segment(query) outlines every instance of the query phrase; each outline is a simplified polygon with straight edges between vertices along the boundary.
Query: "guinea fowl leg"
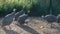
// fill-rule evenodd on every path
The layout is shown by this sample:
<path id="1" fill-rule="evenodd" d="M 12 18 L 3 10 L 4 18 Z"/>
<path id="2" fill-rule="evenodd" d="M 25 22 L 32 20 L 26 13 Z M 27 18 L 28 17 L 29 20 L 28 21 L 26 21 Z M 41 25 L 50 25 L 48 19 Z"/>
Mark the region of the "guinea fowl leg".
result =
<path id="1" fill-rule="evenodd" d="M 52 22 L 51 24 L 51 29 L 52 27 Z"/>

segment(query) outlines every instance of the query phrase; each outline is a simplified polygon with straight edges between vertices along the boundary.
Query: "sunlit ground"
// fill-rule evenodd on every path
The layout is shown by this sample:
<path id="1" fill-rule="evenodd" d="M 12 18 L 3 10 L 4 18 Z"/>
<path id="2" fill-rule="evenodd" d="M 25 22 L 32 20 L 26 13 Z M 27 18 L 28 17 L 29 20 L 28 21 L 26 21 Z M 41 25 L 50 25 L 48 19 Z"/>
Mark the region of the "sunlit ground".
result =
<path id="1" fill-rule="evenodd" d="M 29 23 L 22 25 L 20 25 L 18 26 L 12 23 L 10 26 L 11 28 L 11 30 L 5 31 L 1 28 L 0 30 L 0 34 L 60 34 L 60 24 L 59 24 L 55 22 L 53 24 L 52 29 L 50 23 L 47 22 L 43 20 L 43 22 L 38 16 L 37 18 L 33 17 L 34 18 L 30 17 L 30 19 Z M 0 21 L 1 21 L 1 20 L 0 19 Z M 16 23 L 17 23 L 17 22 L 16 21 Z"/>

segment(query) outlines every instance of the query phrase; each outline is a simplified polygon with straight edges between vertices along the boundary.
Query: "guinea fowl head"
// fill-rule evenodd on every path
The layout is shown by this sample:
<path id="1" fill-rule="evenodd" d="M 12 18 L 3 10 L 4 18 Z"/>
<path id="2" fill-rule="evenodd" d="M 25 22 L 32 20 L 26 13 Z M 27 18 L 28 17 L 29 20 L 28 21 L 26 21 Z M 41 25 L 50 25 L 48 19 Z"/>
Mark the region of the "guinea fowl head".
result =
<path id="1" fill-rule="evenodd" d="M 15 14 L 17 11 L 17 9 L 14 8 L 13 11 Z"/>

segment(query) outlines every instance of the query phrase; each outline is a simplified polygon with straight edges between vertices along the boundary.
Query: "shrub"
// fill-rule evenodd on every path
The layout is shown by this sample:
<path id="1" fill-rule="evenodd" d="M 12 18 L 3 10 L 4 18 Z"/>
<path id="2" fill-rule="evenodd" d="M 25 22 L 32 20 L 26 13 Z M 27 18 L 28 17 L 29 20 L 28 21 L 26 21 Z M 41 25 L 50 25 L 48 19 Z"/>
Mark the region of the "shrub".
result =
<path id="1" fill-rule="evenodd" d="M 13 8 L 15 8 L 19 11 L 23 9 L 24 6 L 26 6 L 26 10 L 27 8 L 30 12 L 31 13 L 26 12 L 30 15 L 33 16 L 37 16 L 49 14 L 50 8 L 50 4 L 49 6 L 50 2 L 49 0 L 0 0 L 0 16 L 5 16 L 7 14 L 12 12 Z M 53 14 L 56 15 L 60 13 L 60 4 L 59 0 L 53 0 Z"/>

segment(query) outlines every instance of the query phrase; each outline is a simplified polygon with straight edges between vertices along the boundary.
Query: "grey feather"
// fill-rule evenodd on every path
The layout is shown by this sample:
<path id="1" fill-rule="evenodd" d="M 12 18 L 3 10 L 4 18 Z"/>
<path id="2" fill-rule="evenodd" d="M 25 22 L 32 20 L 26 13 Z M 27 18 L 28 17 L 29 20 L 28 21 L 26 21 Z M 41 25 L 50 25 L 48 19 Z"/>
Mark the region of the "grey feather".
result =
<path id="1" fill-rule="evenodd" d="M 15 15 L 15 21 L 17 21 L 18 17 L 24 13 L 23 9 L 22 11 L 17 12 Z"/>
<path id="2" fill-rule="evenodd" d="M 52 15 L 46 15 L 45 17 L 45 21 L 46 20 L 51 23 L 51 22 L 55 22 L 56 20 L 56 16 Z"/>
<path id="3" fill-rule="evenodd" d="M 12 22 L 15 15 L 13 11 L 12 13 L 9 14 L 4 17 L 2 21 L 2 26 L 10 25 Z"/>
<path id="4" fill-rule="evenodd" d="M 57 17 L 57 22 L 60 23 L 60 13 Z"/>
<path id="5" fill-rule="evenodd" d="M 20 16 L 19 17 L 17 21 L 21 24 L 24 24 L 26 19 L 28 18 L 28 15 L 24 14 Z"/>

